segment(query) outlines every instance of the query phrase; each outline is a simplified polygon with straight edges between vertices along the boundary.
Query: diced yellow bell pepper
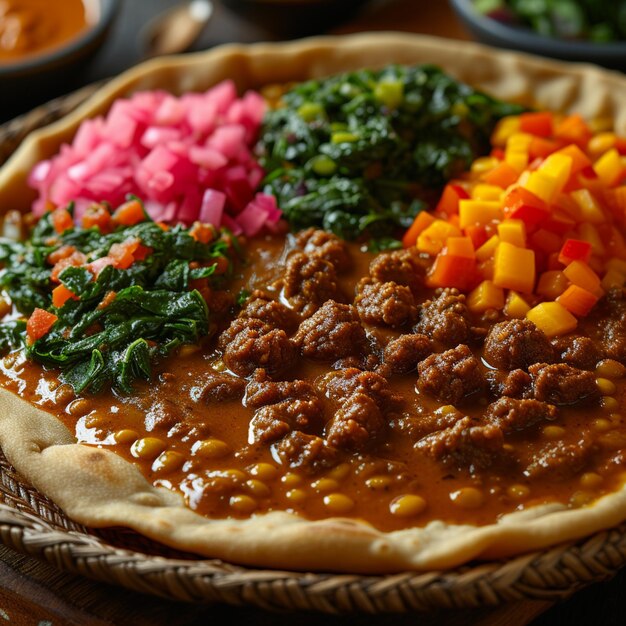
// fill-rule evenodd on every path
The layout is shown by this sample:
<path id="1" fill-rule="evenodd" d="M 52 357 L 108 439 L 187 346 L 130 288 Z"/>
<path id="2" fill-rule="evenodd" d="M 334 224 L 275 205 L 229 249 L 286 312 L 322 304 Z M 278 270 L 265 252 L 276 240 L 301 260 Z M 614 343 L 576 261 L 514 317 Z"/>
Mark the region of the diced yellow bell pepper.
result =
<path id="1" fill-rule="evenodd" d="M 491 145 L 498 147 L 504 147 L 508 139 L 514 134 L 519 132 L 520 124 L 519 116 L 508 116 L 499 120 L 491 136 Z"/>
<path id="2" fill-rule="evenodd" d="M 491 280 L 484 280 L 467 296 L 467 305 L 470 311 L 474 313 L 482 313 L 490 309 L 502 310 L 504 303 L 504 290 L 495 286 Z"/>
<path id="3" fill-rule="evenodd" d="M 596 273 L 591 269 L 587 263 L 579 260 L 575 260 L 570 263 L 563 271 L 566 277 L 574 284 L 596 295 L 600 296 L 604 293 L 602 289 L 600 279 Z"/>
<path id="4" fill-rule="evenodd" d="M 491 170 L 498 165 L 500 161 L 494 157 L 486 156 L 488 157 L 480 157 L 473 161 L 470 171 L 475 174 L 483 174 Z"/>
<path id="5" fill-rule="evenodd" d="M 500 221 L 503 217 L 503 210 L 501 202 L 497 201 L 473 200 L 462 199 L 459 203 L 459 224 L 462 229 L 473 225 L 484 226 L 496 221 Z"/>
<path id="6" fill-rule="evenodd" d="M 481 183 L 475 186 L 472 191 L 471 194 L 472 199 L 476 200 L 499 201 L 501 197 L 503 190 L 498 186 Z"/>
<path id="7" fill-rule="evenodd" d="M 619 271 L 611 267 L 605 274 L 601 282 L 601 285 L 605 291 L 607 291 L 613 288 L 622 288 L 626 281 L 626 275 Z"/>
<path id="8" fill-rule="evenodd" d="M 614 148 L 612 148 L 605 153 L 594 163 L 594 169 L 600 179 L 606 186 L 611 187 L 618 183 L 623 175 L 624 171 L 624 167 L 619 152 Z"/>
<path id="9" fill-rule="evenodd" d="M 588 189 L 582 188 L 571 193 L 570 196 L 579 207 L 581 211 L 581 215 L 582 219 L 578 220 L 594 224 L 598 224 L 606 221 L 606 217 L 597 200 Z"/>
<path id="10" fill-rule="evenodd" d="M 544 172 L 534 171 L 535 172 L 530 172 L 525 182 L 522 186 L 529 191 L 534 194 L 548 204 L 551 204 L 557 195 L 561 192 L 562 188 L 556 178 Z"/>
<path id="11" fill-rule="evenodd" d="M 517 132 L 511 135 L 508 139 L 506 143 L 506 149 L 509 150 L 521 152 L 528 152 L 531 144 L 533 140 L 533 136 L 529 133 Z"/>
<path id="12" fill-rule="evenodd" d="M 589 243 L 592 248 L 592 253 L 597 255 L 602 256 L 606 253 L 606 249 L 601 237 L 600 236 L 597 229 L 593 224 L 587 223 L 581 223 L 577 229 L 578 235 L 580 239 Z"/>
<path id="13" fill-rule="evenodd" d="M 598 157 L 612 148 L 615 144 L 617 139 L 615 133 L 611 132 L 602 132 L 593 136 L 590 140 L 587 146 L 587 151 L 593 156 Z"/>
<path id="14" fill-rule="evenodd" d="M 529 161 L 528 151 L 521 151 L 510 149 L 505 150 L 505 162 L 515 170 L 520 173 L 522 173 L 528 165 Z"/>
<path id="15" fill-rule="evenodd" d="M 525 317 L 531 321 L 550 338 L 566 334 L 572 332 L 577 326 L 577 319 L 558 302 L 543 302 L 528 311 Z"/>
<path id="16" fill-rule="evenodd" d="M 548 156 L 540 166 L 538 171 L 551 177 L 557 181 L 558 192 L 560 192 L 567 183 L 571 175 L 573 162 L 572 157 L 564 154 L 555 153 Z"/>
<path id="17" fill-rule="evenodd" d="M 526 293 L 532 293 L 535 281 L 535 258 L 533 250 L 522 248 L 506 242 L 501 242 L 497 248 L 494 257 L 494 276 L 493 281 L 496 286 Z"/>
<path id="18" fill-rule="evenodd" d="M 476 252 L 476 257 L 479 262 L 485 261 L 493 256 L 500 242 L 500 239 L 498 235 L 494 235 L 489 239 L 481 246 L 480 246 Z"/>
<path id="19" fill-rule="evenodd" d="M 554 300 L 566 290 L 569 284 L 569 280 L 562 271 L 556 270 L 551 270 L 542 273 L 539 278 L 536 290 L 536 293 L 550 300 Z"/>
<path id="20" fill-rule="evenodd" d="M 462 234 L 456 226 L 445 220 L 437 219 L 426 228 L 418 235 L 416 246 L 419 251 L 434 255 L 438 254 L 443 248 L 446 242 L 449 237 L 458 237 Z"/>
<path id="21" fill-rule="evenodd" d="M 561 193 L 555 198 L 554 203 L 556 207 L 570 217 L 576 222 L 580 222 L 584 221 L 584 217 L 583 210 L 577 202 L 569 194 Z"/>
<path id="22" fill-rule="evenodd" d="M 501 241 L 510 243 L 519 247 L 526 247 L 526 229 L 525 224 L 522 220 L 514 219 L 506 219 L 497 225 L 498 235 Z"/>
<path id="23" fill-rule="evenodd" d="M 513 291 L 510 291 L 504 307 L 504 313 L 510 318 L 514 318 L 519 319 L 524 318 L 531 307 L 528 304 L 519 294 Z"/>
<path id="24" fill-rule="evenodd" d="M 607 271 L 613 269 L 625 275 L 626 275 L 626 260 L 621 259 L 617 258 L 611 258 L 606 264 Z"/>

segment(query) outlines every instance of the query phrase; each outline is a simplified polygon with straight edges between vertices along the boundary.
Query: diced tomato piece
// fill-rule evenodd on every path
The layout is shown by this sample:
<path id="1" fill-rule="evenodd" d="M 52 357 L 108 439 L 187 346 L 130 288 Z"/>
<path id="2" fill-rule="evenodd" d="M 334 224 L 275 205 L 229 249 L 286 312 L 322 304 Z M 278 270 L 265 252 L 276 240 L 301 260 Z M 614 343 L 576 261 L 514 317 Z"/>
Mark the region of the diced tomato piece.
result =
<path id="1" fill-rule="evenodd" d="M 112 215 L 112 219 L 115 224 L 126 226 L 131 226 L 146 220 L 147 216 L 143 207 L 143 206 L 139 200 L 131 200 L 119 206 Z"/>
<path id="2" fill-rule="evenodd" d="M 591 257 L 592 251 L 592 247 L 590 243 L 586 241 L 574 239 L 567 239 L 563 245 L 559 253 L 559 261 L 565 265 L 567 265 L 573 261 L 578 260 L 588 262 Z"/>
<path id="3" fill-rule="evenodd" d="M 111 265 L 115 266 L 115 260 L 107 255 L 106 257 L 102 257 L 91 262 L 87 265 L 87 269 L 97 278 L 104 268 Z"/>
<path id="4" fill-rule="evenodd" d="M 142 261 L 146 259 L 153 251 L 153 249 L 140 243 L 136 249 L 133 253 L 134 261 Z"/>
<path id="5" fill-rule="evenodd" d="M 28 342 L 31 344 L 43 337 L 48 333 L 59 317 L 54 314 L 41 308 L 36 308 L 31 315 L 27 322 L 27 334 Z"/>
<path id="6" fill-rule="evenodd" d="M 111 230 L 111 216 L 110 212 L 106 206 L 102 204 L 93 204 L 87 208 L 82 218 L 81 223 L 83 228 L 98 228 L 101 232 L 106 233 Z"/>
<path id="7" fill-rule="evenodd" d="M 78 300 L 79 298 L 69 289 L 65 285 L 61 284 L 53 289 L 52 294 L 52 303 L 54 307 L 59 308 L 63 306 L 67 300 L 71 299 Z"/>
<path id="8" fill-rule="evenodd" d="M 132 238 L 120 243 L 116 243 L 111 246 L 108 256 L 114 260 L 114 266 L 118 269 L 126 269 L 132 265 L 135 260 L 134 253 L 138 248 L 141 242 L 136 238 Z"/>
<path id="9" fill-rule="evenodd" d="M 459 201 L 462 199 L 469 199 L 469 194 L 460 185 L 452 184 L 445 185 L 445 187 L 435 211 L 441 213 L 448 215 L 453 215 L 458 213 L 459 207 Z"/>
<path id="10" fill-rule="evenodd" d="M 197 241 L 201 243 L 208 244 L 216 238 L 216 231 L 213 225 L 200 222 L 196 221 L 194 223 L 189 231 L 189 235 Z"/>
<path id="11" fill-rule="evenodd" d="M 75 246 L 68 245 L 64 245 L 59 248 L 48 255 L 47 261 L 50 265 L 54 265 L 61 260 L 66 258 L 72 255 L 76 250 Z"/>
<path id="12" fill-rule="evenodd" d="M 67 209 L 63 208 L 58 208 L 53 211 L 51 216 L 52 224 L 56 232 L 60 234 L 74 227 L 74 223 L 71 215 Z"/>
<path id="13" fill-rule="evenodd" d="M 59 277 L 63 270 L 69 267 L 78 267 L 82 266 L 86 263 L 87 259 L 85 255 L 78 251 L 73 251 L 70 255 L 59 260 L 52 269 L 51 274 L 51 280 L 54 282 L 60 282 Z"/>
<path id="14" fill-rule="evenodd" d="M 553 132 L 553 114 L 549 112 L 531 112 L 527 113 L 524 113 L 519 116 L 520 126 L 520 131 L 541 137 L 550 137 Z"/>

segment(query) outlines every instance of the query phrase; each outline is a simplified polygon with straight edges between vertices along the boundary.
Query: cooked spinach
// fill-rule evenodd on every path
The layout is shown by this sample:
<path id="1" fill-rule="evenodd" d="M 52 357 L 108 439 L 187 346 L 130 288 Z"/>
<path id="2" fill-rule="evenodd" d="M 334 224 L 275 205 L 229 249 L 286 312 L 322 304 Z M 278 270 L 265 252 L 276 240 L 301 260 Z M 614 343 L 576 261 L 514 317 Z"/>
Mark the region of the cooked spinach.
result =
<path id="1" fill-rule="evenodd" d="M 22 344 L 26 345 L 27 356 L 47 366 L 61 369 L 61 379 L 71 385 L 76 392 L 97 391 L 108 383 L 117 391 L 130 392 L 135 379 L 150 379 L 153 359 L 166 355 L 179 345 L 196 342 L 209 333 L 209 309 L 201 293 L 192 287 L 192 281 L 206 279 L 211 288 L 224 287 L 231 271 L 216 276 L 216 259 L 226 257 L 230 264 L 239 253 L 234 247 L 234 238 L 225 230 L 207 245 L 195 240 L 186 227 L 176 226 L 165 230 L 151 220 L 103 234 L 97 229 L 74 228 L 59 234 L 55 233 L 49 212 L 36 225 L 30 239 L 24 242 L 0 241 L 0 287 L 6 291 L 17 311 L 27 317 L 36 309 L 45 309 L 58 317 L 45 336 L 26 342 L 26 324 L 23 320 L 0 323 L 0 350 L 5 352 Z M 97 259 L 107 258 L 113 244 L 122 244 L 136 239 L 150 251 L 125 269 L 107 265 L 94 275 L 88 264 Z M 53 264 L 48 261 L 50 254 L 59 250 L 68 245 L 87 256 L 84 264 L 67 267 L 60 272 L 56 281 L 52 279 Z M 53 306 L 52 292 L 61 283 L 75 295 L 60 306 Z"/>
<path id="2" fill-rule="evenodd" d="M 489 135 L 499 118 L 521 112 L 523 107 L 498 101 L 459 82 L 432 66 L 390 66 L 378 71 L 364 70 L 300 84 L 284 94 L 282 107 L 269 112 L 266 116 L 257 148 L 259 157 L 268 174 L 264 183 L 267 192 L 275 194 L 280 207 L 294 229 L 317 225 L 351 240 L 365 234 L 371 238 L 389 238 L 410 225 L 416 214 L 426 206 L 423 193 L 438 189 L 448 180 L 466 169 L 476 156 L 489 152 Z"/>

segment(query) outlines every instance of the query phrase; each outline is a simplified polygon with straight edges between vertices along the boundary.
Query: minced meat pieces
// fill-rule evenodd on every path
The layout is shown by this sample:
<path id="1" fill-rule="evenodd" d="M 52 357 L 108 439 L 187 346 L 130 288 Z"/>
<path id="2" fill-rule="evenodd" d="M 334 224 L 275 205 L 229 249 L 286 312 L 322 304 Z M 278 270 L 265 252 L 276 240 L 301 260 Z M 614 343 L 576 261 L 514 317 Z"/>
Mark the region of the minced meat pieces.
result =
<path id="1" fill-rule="evenodd" d="M 339 273 L 348 270 L 351 265 L 351 258 L 346 243 L 335 235 L 319 229 L 309 228 L 299 233 L 296 237 L 296 244 L 301 247 L 308 256 L 320 258 L 332 264 Z"/>
<path id="2" fill-rule="evenodd" d="M 309 473 L 313 473 L 334 466 L 338 460 L 338 453 L 337 449 L 327 444 L 325 440 L 318 436 L 306 434 L 300 431 L 294 431 L 274 444 L 274 450 L 283 463 L 293 468 L 297 468 Z"/>
<path id="3" fill-rule="evenodd" d="M 423 360 L 433 352 L 433 345 L 429 338 L 422 334 L 403 334 L 389 342 L 385 348 L 383 356 L 384 363 L 389 366 L 393 373 L 407 373 L 416 369 L 419 362 Z"/>
<path id="4" fill-rule="evenodd" d="M 386 252 L 380 254 L 374 258 L 369 267 L 369 272 L 372 279 L 377 282 L 391 282 L 408 287 L 415 294 L 422 288 L 424 281 L 424 268 L 419 259 L 416 252 L 412 249 L 405 249 Z"/>
<path id="5" fill-rule="evenodd" d="M 515 431 L 522 430 L 543 421 L 556 419 L 558 412 L 556 407 L 547 403 L 532 399 L 516 399 L 508 397 L 503 397 L 498 400 L 487 407 L 485 414 L 485 420 L 489 423 L 496 425 L 506 434 Z"/>
<path id="6" fill-rule="evenodd" d="M 626 365 L 626 317 L 616 319 L 610 319 L 605 323 L 603 337 L 604 352 L 606 357 L 616 360 Z"/>
<path id="7" fill-rule="evenodd" d="M 382 376 L 375 372 L 365 371 L 355 368 L 341 369 L 327 375 L 321 383 L 324 392 L 329 399 L 341 402 L 356 393 L 363 393 L 374 399 L 383 412 L 399 410 L 403 403 L 403 398 L 389 389 L 388 381 Z"/>
<path id="8" fill-rule="evenodd" d="M 194 388 L 193 397 L 196 400 L 202 400 L 206 402 L 221 402 L 242 397 L 246 386 L 245 380 L 231 375 L 219 372 L 211 369 L 207 374 L 203 376 Z"/>
<path id="9" fill-rule="evenodd" d="M 355 304 L 362 320 L 369 324 L 390 326 L 396 328 L 404 326 L 413 322 L 417 313 L 417 309 L 412 292 L 408 287 L 392 282 L 374 282 L 369 279 L 362 279 L 359 284 Z"/>
<path id="10" fill-rule="evenodd" d="M 457 289 L 443 289 L 436 298 L 423 303 L 419 312 L 419 320 L 415 327 L 414 331 L 425 335 L 447 347 L 454 347 L 466 341 L 470 334 L 470 324 L 468 320 L 469 313 L 465 301 L 465 296 L 460 294 Z"/>
<path id="11" fill-rule="evenodd" d="M 286 369 L 293 363 L 296 352 L 294 346 L 287 336 L 284 330 L 274 329 L 260 320 L 252 318 L 236 318 L 231 324 L 221 335 L 219 339 L 219 346 L 223 351 L 223 361 L 230 370 L 240 376 L 246 376 L 252 373 L 256 368 L 265 368 L 268 373 L 277 373 Z"/>
<path id="12" fill-rule="evenodd" d="M 587 436 L 583 435 L 579 441 L 574 443 L 566 443 L 562 441 L 551 442 L 543 447 L 533 458 L 524 473 L 531 478 L 536 478 L 544 476 L 548 477 L 552 480 L 557 479 L 564 480 L 581 472 L 589 462 L 595 448 L 591 439 Z"/>
<path id="13" fill-rule="evenodd" d="M 473 467 L 488 468 L 502 456 L 503 434 L 500 428 L 494 425 L 481 425 L 471 418 L 466 416 L 459 420 L 452 426 L 431 434 L 417 442 L 416 447 L 424 451 L 435 459 L 448 463 L 454 463 L 460 467 L 469 468 Z"/>
<path id="14" fill-rule="evenodd" d="M 264 370 L 257 370 L 254 375 L 253 379 L 247 384 L 244 404 L 248 407 L 257 408 L 291 399 L 306 399 L 317 398 L 317 392 L 311 383 L 303 380 L 285 381 L 279 381 L 277 382 L 269 380 Z"/>
<path id="15" fill-rule="evenodd" d="M 384 423 L 383 416 L 379 407 L 375 400 L 362 393 L 355 393 L 344 401 L 340 408 L 326 426 L 326 438 L 330 444 L 340 449 L 358 450 L 362 449 L 375 440 L 383 429 Z"/>
<path id="16" fill-rule="evenodd" d="M 569 365 L 582 369 L 593 370 L 601 359 L 601 355 L 596 343 L 588 337 L 576 336 L 571 336 L 556 337 L 552 342 L 557 354 L 557 358 Z"/>
<path id="17" fill-rule="evenodd" d="M 554 349 L 547 337 L 532 321 L 523 319 L 515 319 L 495 324 L 491 329 L 486 338 L 484 346 L 484 357 L 489 364 L 500 369 L 509 370 L 520 368 L 525 369 L 535 363 L 551 363 L 554 359 Z"/>
<path id="18" fill-rule="evenodd" d="M 308 427 L 312 422 L 318 418 L 321 407 L 317 398 L 309 399 L 291 399 L 259 408 L 254 414 L 250 422 L 249 437 L 253 442 L 267 443 L 278 440 L 294 429 L 303 429 Z"/>
<path id="19" fill-rule="evenodd" d="M 534 364 L 529 369 L 533 383 L 533 390 L 535 399 L 557 405 L 572 405 L 580 402 L 597 400 L 600 395 L 595 379 L 595 375 L 591 372 L 572 367 L 566 364 Z"/>
<path id="20" fill-rule="evenodd" d="M 531 376 L 523 370 L 516 369 L 511 371 L 497 370 L 488 370 L 486 373 L 487 382 L 492 395 L 497 397 L 504 396 L 514 398 L 531 398 L 533 394 Z"/>
<path id="21" fill-rule="evenodd" d="M 366 345 L 366 335 L 354 306 L 340 303 L 329 300 L 310 317 L 302 322 L 294 338 L 296 345 L 300 348 L 302 355 L 308 358 L 324 361 L 333 361 L 363 352 Z"/>
<path id="22" fill-rule="evenodd" d="M 296 253 L 289 258 L 286 265 L 283 286 L 283 294 L 290 302 L 294 309 L 302 313 L 306 316 L 310 315 L 325 302 L 331 299 L 339 301 L 345 300 L 339 286 L 335 268 L 331 263 L 320 258 L 311 257 L 303 253 Z"/>
<path id="23" fill-rule="evenodd" d="M 240 317 L 245 317 L 258 319 L 272 327 L 282 329 L 289 332 L 293 330 L 297 324 L 298 318 L 297 314 L 292 310 L 280 302 L 259 291 L 254 291 L 250 298 L 240 313 Z"/>
<path id="24" fill-rule="evenodd" d="M 462 344 L 458 347 L 439 354 L 433 354 L 419 363 L 418 368 L 419 377 L 417 385 L 420 392 L 428 394 L 445 403 L 455 405 L 459 403 L 466 397 L 483 390 L 485 386 L 484 378 L 479 361 L 474 355 L 467 345 Z"/>

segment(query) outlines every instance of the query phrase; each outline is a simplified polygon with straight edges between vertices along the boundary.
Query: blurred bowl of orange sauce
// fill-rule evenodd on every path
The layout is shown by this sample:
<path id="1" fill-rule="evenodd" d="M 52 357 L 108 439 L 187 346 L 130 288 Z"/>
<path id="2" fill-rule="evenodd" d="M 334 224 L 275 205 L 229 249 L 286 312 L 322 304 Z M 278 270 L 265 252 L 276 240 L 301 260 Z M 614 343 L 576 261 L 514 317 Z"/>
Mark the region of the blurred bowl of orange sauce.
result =
<path id="1" fill-rule="evenodd" d="M 100 47 L 105 40 L 118 10 L 119 0 L 0 0 L 0 91 L 6 104 L 31 100 L 45 94 L 48 88 L 58 94 L 58 88 L 75 71 L 79 70 Z"/>

